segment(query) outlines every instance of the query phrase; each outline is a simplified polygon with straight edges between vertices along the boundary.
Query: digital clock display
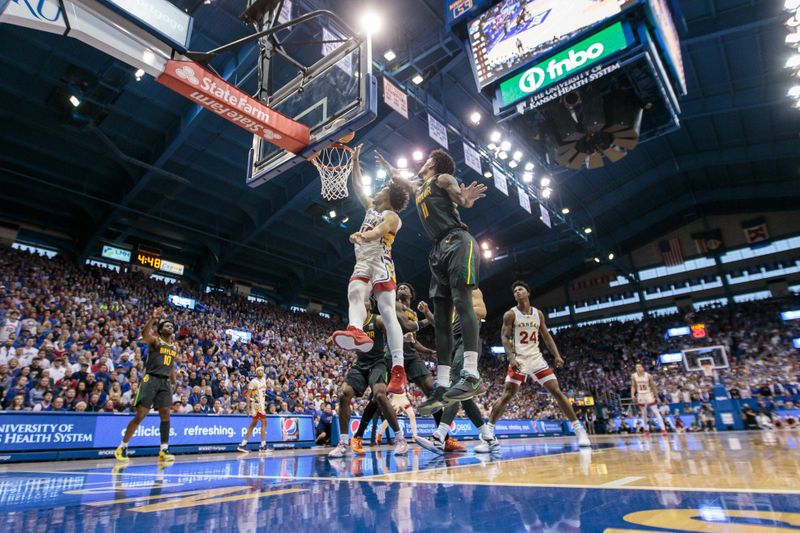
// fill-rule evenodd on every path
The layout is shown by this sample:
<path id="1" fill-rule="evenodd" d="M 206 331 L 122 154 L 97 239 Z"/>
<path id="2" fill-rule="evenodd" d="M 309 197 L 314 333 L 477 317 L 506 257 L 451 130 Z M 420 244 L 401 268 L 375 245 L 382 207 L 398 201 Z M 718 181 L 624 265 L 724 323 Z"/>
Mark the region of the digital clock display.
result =
<path id="1" fill-rule="evenodd" d="M 148 266 L 155 269 L 160 269 L 162 261 L 160 257 L 148 254 L 141 252 L 137 252 L 136 258 L 138 263 L 144 266 Z"/>

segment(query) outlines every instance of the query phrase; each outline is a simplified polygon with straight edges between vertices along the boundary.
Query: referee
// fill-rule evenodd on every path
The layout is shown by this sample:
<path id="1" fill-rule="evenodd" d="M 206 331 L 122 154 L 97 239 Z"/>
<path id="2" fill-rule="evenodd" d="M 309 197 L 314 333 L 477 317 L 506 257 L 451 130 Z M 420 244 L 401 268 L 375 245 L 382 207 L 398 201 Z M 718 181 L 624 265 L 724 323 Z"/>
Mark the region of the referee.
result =
<path id="1" fill-rule="evenodd" d="M 175 385 L 176 375 L 174 366 L 177 355 L 177 346 L 174 342 L 174 323 L 166 319 L 159 320 L 157 326 L 157 335 L 153 335 L 153 326 L 162 315 L 164 309 L 160 307 L 155 309 L 144 327 L 142 337 L 148 346 L 148 354 L 145 364 L 145 373 L 133 404 L 136 409 L 135 415 L 128 425 L 121 443 L 115 451 L 115 458 L 120 461 L 128 461 L 128 443 L 142 421 L 153 408 L 159 411 L 160 420 L 160 446 L 159 461 L 174 461 L 174 456 L 168 452 L 168 442 L 170 430 L 170 410 L 172 403 L 172 389 Z"/>

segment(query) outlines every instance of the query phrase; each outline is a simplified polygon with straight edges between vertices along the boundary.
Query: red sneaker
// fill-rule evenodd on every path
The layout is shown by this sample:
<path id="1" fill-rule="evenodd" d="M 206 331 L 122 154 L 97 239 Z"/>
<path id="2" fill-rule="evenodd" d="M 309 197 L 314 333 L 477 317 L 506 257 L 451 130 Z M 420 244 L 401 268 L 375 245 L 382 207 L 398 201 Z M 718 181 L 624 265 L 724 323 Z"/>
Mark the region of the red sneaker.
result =
<path id="1" fill-rule="evenodd" d="M 407 381 L 406 374 L 403 366 L 397 365 L 392 367 L 391 374 L 391 378 L 387 388 L 387 393 L 396 394 L 401 394 L 405 392 L 405 388 Z"/>
<path id="2" fill-rule="evenodd" d="M 466 448 L 458 443 L 454 438 L 448 438 L 445 443 L 444 451 L 450 453 L 458 453 L 465 452 Z"/>
<path id="3" fill-rule="evenodd" d="M 349 325 L 346 330 L 335 331 L 332 336 L 334 343 L 340 348 L 347 350 L 357 350 L 363 352 L 368 352 L 373 348 L 374 342 L 362 330 L 355 327 L 356 326 Z"/>

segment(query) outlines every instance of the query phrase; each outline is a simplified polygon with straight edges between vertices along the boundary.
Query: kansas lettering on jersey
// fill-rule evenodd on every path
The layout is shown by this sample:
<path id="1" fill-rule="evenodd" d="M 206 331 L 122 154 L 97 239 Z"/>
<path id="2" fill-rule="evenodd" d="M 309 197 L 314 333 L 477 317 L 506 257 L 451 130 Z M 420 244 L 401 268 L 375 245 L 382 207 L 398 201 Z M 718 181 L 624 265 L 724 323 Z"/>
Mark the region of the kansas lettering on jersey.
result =
<path id="1" fill-rule="evenodd" d="M 541 356 L 539 344 L 539 339 L 540 319 L 538 311 L 535 307 L 531 306 L 530 310 L 531 314 L 524 314 L 516 305 L 513 309 L 515 314 L 514 319 L 514 345 L 515 353 L 519 356 Z"/>
<path id="2" fill-rule="evenodd" d="M 145 372 L 152 375 L 164 377 L 170 377 L 171 373 L 177 354 L 177 345 L 168 343 L 160 339 L 158 348 L 154 350 L 150 347 L 147 359 L 145 365 Z"/>
<path id="3" fill-rule="evenodd" d="M 362 244 L 355 244 L 355 250 L 357 258 L 365 257 L 386 256 L 391 257 L 391 249 L 395 238 L 396 232 L 389 232 L 380 239 Z M 374 208 L 371 208 L 366 211 L 365 217 L 359 230 L 360 234 L 371 230 L 378 226 L 385 218 L 387 211 L 379 211 Z M 397 229 L 399 232 L 400 226 Z"/>
<path id="4" fill-rule="evenodd" d="M 364 358 L 371 359 L 384 357 L 385 345 L 385 339 L 383 330 L 377 326 L 377 315 L 370 313 L 365 322 L 363 328 L 364 333 L 374 342 L 373 347 L 369 352 L 363 353 L 359 352 L 359 358 Z"/>
<path id="5" fill-rule="evenodd" d="M 417 190 L 415 198 L 418 213 L 424 229 L 431 239 L 435 241 L 439 239 L 451 230 L 457 228 L 468 228 L 461 220 L 456 204 L 452 202 L 447 192 L 435 183 L 438 176 L 427 179 Z"/>
<path id="6" fill-rule="evenodd" d="M 248 390 L 251 400 L 252 411 L 251 414 L 254 415 L 257 413 L 266 413 L 266 391 L 267 387 L 266 378 L 253 378 L 248 385 Z"/>
<path id="7" fill-rule="evenodd" d="M 645 372 L 641 377 L 637 372 L 632 375 L 632 379 L 636 386 L 636 390 L 638 394 L 651 394 L 650 383 L 650 377 L 649 373 Z"/>

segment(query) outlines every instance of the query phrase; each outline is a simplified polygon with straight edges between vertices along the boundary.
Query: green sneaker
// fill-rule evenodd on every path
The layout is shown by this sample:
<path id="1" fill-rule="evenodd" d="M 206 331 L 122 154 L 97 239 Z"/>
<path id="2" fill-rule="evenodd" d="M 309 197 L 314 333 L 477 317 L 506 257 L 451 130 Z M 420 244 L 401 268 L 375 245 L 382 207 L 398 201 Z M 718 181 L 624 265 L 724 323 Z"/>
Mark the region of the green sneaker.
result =
<path id="1" fill-rule="evenodd" d="M 443 398 L 448 389 L 437 384 L 435 384 L 434 389 L 430 397 L 417 406 L 417 414 L 420 416 L 429 416 L 441 409 L 445 406 Z"/>
<path id="2" fill-rule="evenodd" d="M 468 400 L 478 395 L 482 388 L 482 383 L 481 378 L 470 373 L 465 370 L 461 370 L 459 381 L 448 390 L 443 397 L 444 403 Z"/>

